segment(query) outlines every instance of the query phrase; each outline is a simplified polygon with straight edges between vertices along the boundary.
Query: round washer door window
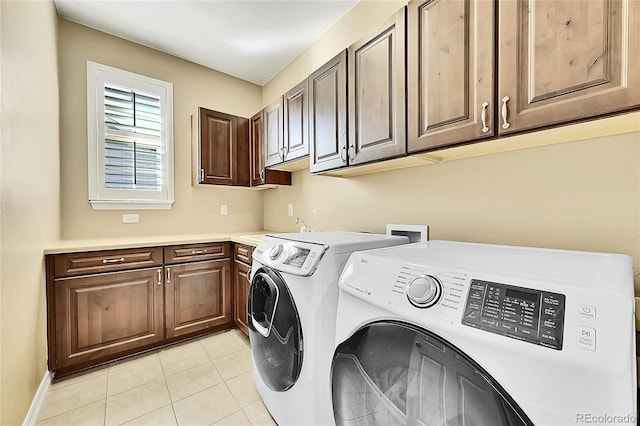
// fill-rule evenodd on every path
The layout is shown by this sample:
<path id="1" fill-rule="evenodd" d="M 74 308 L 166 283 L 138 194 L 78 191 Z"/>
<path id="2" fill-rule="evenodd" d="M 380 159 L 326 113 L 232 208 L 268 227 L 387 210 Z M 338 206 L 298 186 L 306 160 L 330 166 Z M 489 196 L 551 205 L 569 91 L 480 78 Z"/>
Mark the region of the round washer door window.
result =
<path id="1" fill-rule="evenodd" d="M 379 322 L 365 326 L 337 347 L 332 366 L 332 392 L 335 421 L 337 425 L 417 425 L 455 425 L 500 426 L 533 425 L 513 400 L 484 370 L 466 355 L 443 339 L 429 332 L 407 324 L 392 322 Z"/>
<path id="2" fill-rule="evenodd" d="M 253 358 L 257 369 L 264 383 L 273 391 L 285 391 L 295 384 L 300 374 L 302 363 L 303 348 L 302 341 L 302 329 L 295 303 L 285 282 L 278 273 L 268 268 L 260 268 L 255 274 L 250 287 L 248 306 L 248 321 Z"/>

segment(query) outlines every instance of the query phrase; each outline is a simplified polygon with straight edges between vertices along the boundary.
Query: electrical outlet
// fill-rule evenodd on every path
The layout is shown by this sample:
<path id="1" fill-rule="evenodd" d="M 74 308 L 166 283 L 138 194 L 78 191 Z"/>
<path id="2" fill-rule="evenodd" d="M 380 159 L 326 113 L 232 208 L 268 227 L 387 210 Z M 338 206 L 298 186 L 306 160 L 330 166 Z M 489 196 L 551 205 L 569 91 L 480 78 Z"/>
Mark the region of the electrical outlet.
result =
<path id="1" fill-rule="evenodd" d="M 293 204 L 291 203 L 289 203 L 288 206 L 288 216 L 292 217 L 294 214 Z"/>
<path id="2" fill-rule="evenodd" d="M 129 223 L 138 223 L 139 221 L 139 215 L 137 214 L 123 214 L 122 217 L 122 223 L 126 224 Z"/>
<path id="3" fill-rule="evenodd" d="M 223 215 L 227 215 L 228 213 L 228 206 L 225 204 L 221 204 L 220 207 L 220 214 Z"/>

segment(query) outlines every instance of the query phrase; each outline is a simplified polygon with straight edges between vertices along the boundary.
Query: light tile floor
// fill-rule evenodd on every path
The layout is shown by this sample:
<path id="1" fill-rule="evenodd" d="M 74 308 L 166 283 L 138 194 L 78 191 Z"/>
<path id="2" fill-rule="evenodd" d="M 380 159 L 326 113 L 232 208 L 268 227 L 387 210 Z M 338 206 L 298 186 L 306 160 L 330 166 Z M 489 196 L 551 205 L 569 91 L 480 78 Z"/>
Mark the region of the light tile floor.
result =
<path id="1" fill-rule="evenodd" d="M 51 385 L 39 414 L 38 425 L 174 425 L 276 425 L 263 404 L 254 384 L 251 362 L 251 351 L 247 337 L 238 330 L 234 329 L 212 335 L 125 361 L 119 362 Z"/>

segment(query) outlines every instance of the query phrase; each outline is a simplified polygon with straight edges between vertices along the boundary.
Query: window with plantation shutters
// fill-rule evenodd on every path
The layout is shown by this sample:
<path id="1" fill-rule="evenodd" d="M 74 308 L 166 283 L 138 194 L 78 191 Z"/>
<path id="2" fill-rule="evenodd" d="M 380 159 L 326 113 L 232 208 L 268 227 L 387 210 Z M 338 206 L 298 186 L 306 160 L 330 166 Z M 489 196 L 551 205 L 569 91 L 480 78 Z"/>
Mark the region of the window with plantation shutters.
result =
<path id="1" fill-rule="evenodd" d="M 173 198 L 172 84 L 92 62 L 88 62 L 88 114 L 89 144 L 89 199 L 94 209 L 164 209 L 172 207 Z"/>

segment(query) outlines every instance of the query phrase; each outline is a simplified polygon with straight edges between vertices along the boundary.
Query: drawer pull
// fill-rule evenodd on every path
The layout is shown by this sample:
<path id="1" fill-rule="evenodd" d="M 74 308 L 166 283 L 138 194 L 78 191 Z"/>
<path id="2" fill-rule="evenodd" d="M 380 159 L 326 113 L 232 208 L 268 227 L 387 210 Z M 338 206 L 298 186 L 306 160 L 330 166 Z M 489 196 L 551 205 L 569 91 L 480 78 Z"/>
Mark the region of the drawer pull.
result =
<path id="1" fill-rule="evenodd" d="M 170 269 L 168 266 L 166 269 L 166 284 L 169 285 L 170 285 L 171 275 Z"/>
<path id="2" fill-rule="evenodd" d="M 158 269 L 157 272 L 158 282 L 158 286 L 162 285 L 162 269 Z"/>
<path id="3" fill-rule="evenodd" d="M 103 259 L 102 262 L 104 264 L 110 264 L 121 263 L 125 261 L 125 258 L 123 257 L 119 258 L 109 259 Z"/>
<path id="4" fill-rule="evenodd" d="M 205 249 L 203 250 L 192 250 L 191 254 L 194 255 L 201 255 L 209 253 L 207 252 L 209 251 Z"/>

